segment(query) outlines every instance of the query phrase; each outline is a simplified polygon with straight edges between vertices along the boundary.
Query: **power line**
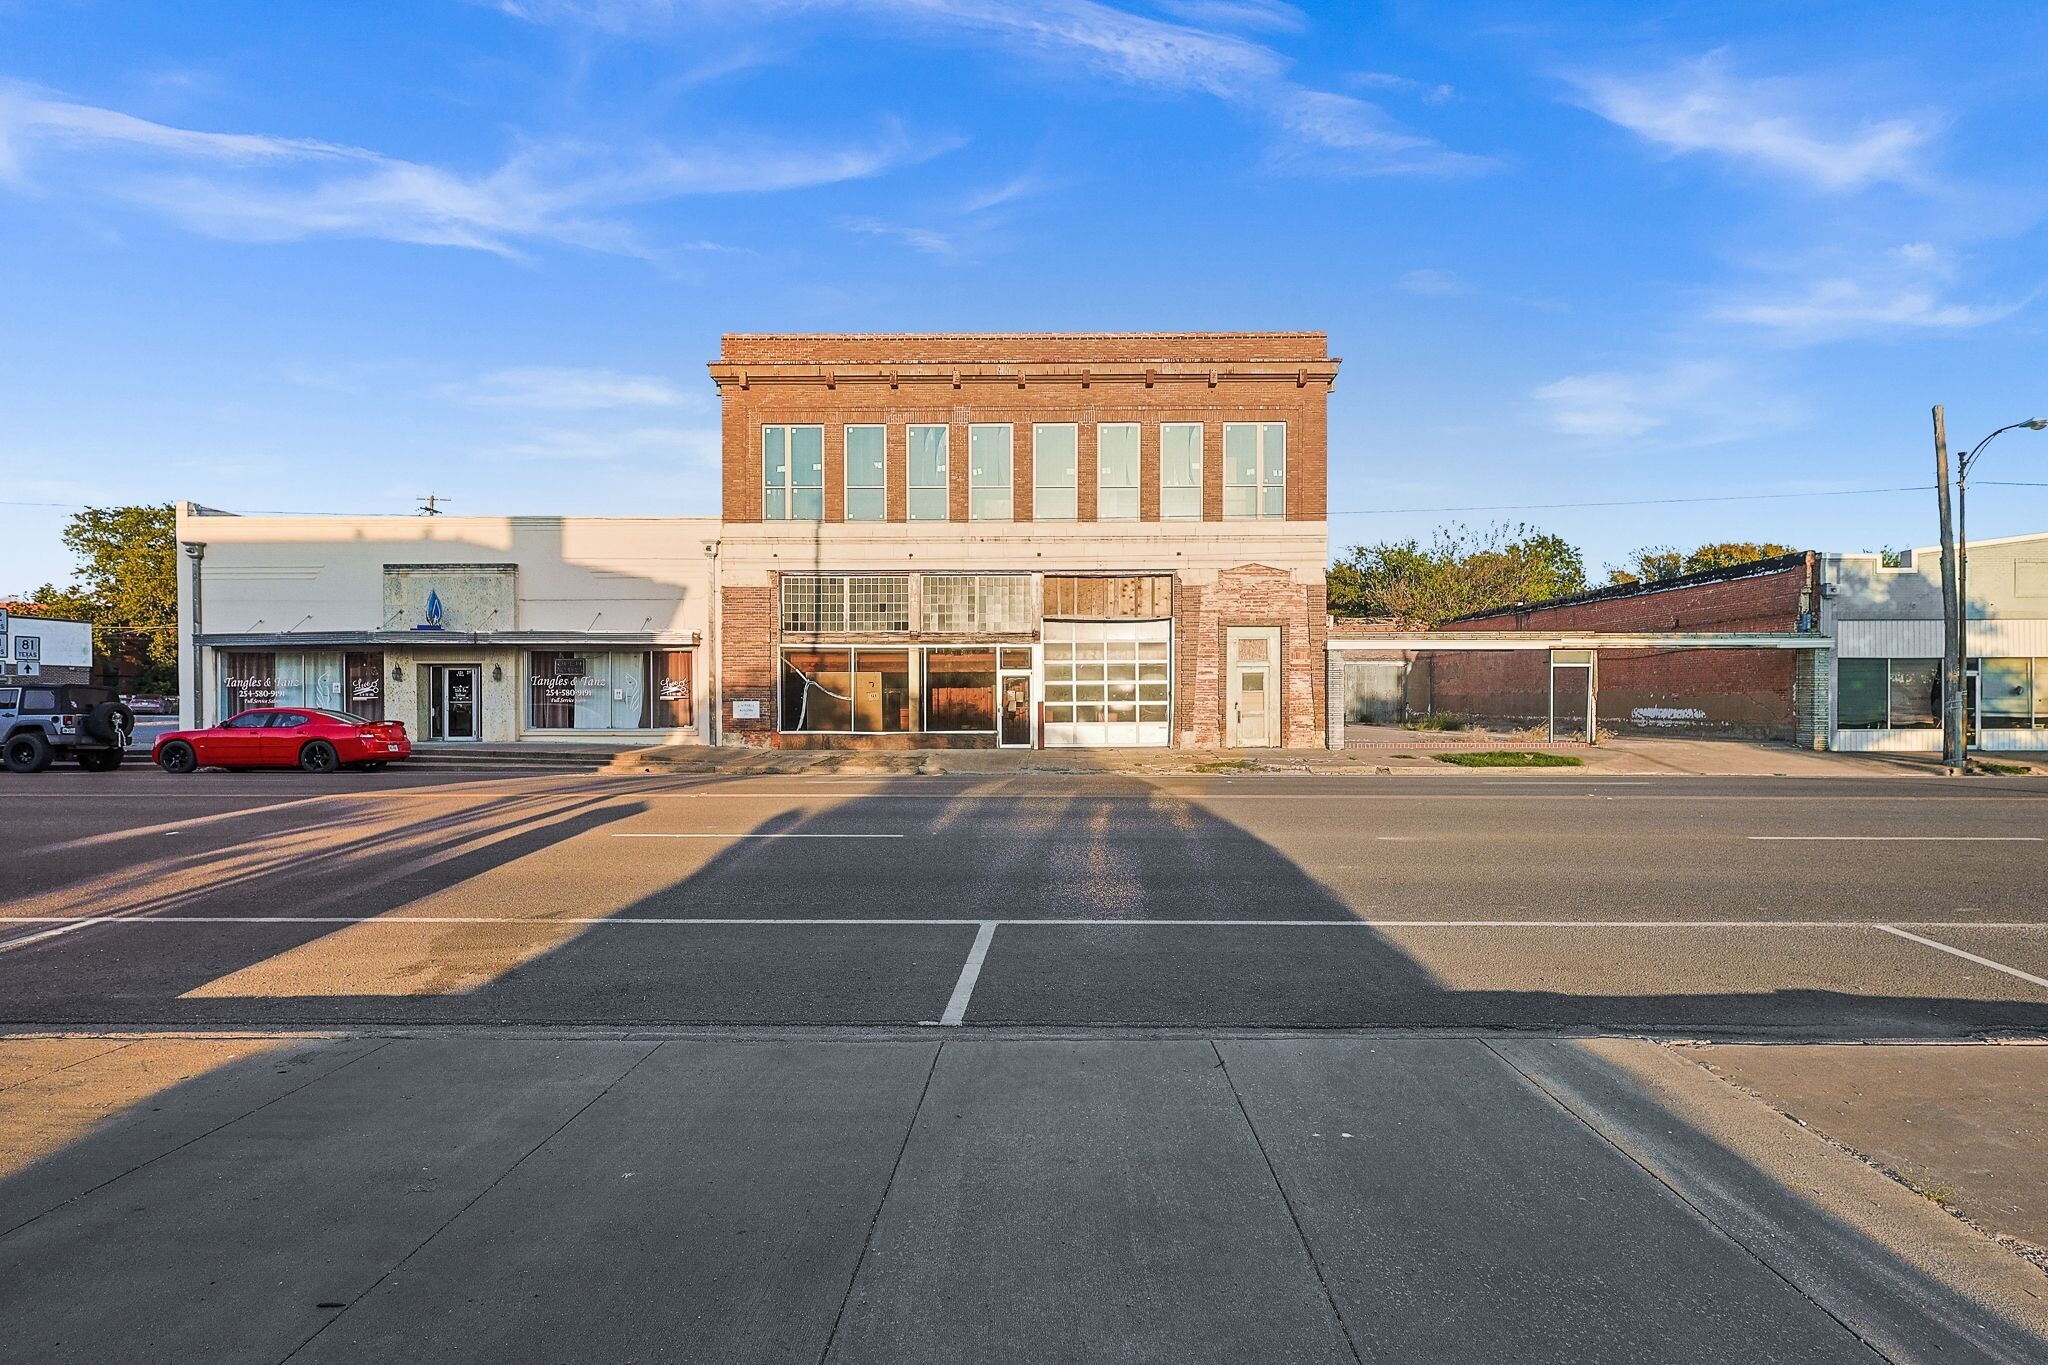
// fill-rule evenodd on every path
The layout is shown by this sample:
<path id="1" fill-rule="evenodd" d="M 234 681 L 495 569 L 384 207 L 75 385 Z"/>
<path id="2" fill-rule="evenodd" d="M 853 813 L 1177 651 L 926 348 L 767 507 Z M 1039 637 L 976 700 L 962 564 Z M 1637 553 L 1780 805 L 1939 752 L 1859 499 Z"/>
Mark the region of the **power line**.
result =
<path id="1" fill-rule="evenodd" d="M 1392 508 L 1328 513 L 1329 517 L 1496 511 L 1526 511 L 1649 506 L 1872 495 L 1932 491 L 1933 485 L 1816 491 L 1569 502 Z"/>

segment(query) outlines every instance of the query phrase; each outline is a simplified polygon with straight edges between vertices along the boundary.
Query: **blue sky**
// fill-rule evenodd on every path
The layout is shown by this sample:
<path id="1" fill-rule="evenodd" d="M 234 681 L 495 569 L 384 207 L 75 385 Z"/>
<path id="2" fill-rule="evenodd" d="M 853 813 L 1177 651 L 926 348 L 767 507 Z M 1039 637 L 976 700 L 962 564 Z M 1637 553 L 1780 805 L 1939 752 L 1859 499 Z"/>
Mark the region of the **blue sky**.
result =
<path id="1" fill-rule="evenodd" d="M 0 1 L 0 592 L 63 576 L 62 504 L 188 498 L 242 510 L 402 512 L 433 491 L 461 512 L 712 513 L 717 400 L 703 372 L 723 330 L 1324 328 L 1347 365 L 1332 399 L 1332 548 L 1457 521 L 1525 520 L 1580 542 L 1595 569 L 1646 543 L 1758 537 L 1849 550 L 1932 539 L 1931 492 L 1812 496 L 1929 483 L 1928 406 L 1945 401 L 1957 438 L 2047 411 L 2048 10 L 2036 3 L 1578 4 L 1288 4 L 1281 0 L 750 0 L 446 0 L 387 6 Z M 2012 434 L 1985 461 L 1970 518 L 1976 536 L 2048 529 L 2048 488 L 1992 487 L 1989 480 L 2048 482 L 2048 435 Z M 1648 502 L 1727 495 L 1800 495 L 1742 502 Z"/>

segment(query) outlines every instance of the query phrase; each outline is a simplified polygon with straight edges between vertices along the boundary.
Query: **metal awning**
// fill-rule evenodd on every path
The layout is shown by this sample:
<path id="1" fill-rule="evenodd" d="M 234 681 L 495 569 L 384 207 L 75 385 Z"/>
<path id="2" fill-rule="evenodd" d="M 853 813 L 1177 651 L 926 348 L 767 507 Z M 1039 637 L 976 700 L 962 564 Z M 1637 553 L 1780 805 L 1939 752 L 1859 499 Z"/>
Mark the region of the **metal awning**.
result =
<path id="1" fill-rule="evenodd" d="M 1325 649 L 1332 654 L 1380 651 L 1470 651 L 1598 649 L 1743 649 L 1825 651 L 1834 648 L 1831 637 L 1809 632 L 1623 632 L 1447 631 L 1401 631 L 1328 638 Z"/>

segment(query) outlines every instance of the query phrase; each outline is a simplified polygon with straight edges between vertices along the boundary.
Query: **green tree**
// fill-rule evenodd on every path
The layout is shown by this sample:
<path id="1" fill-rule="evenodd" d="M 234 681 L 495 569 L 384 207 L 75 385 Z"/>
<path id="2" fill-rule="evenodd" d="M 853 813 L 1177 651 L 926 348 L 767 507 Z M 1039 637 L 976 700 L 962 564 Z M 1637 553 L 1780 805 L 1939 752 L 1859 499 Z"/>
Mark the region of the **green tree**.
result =
<path id="1" fill-rule="evenodd" d="M 177 684 L 177 612 L 175 510 L 171 504 L 87 508 L 70 519 L 62 539 L 78 560 L 72 584 L 62 587 L 47 583 L 30 596 L 28 606 L 34 614 L 87 620 L 94 626 L 96 653 L 132 659 L 141 668 L 135 686 L 142 691 L 175 692 Z"/>
<path id="2" fill-rule="evenodd" d="M 1438 529 L 1427 544 L 1413 538 L 1353 547 L 1330 568 L 1326 577 L 1330 610 L 1337 615 L 1392 618 L 1410 626 L 1434 626 L 1468 613 L 1572 594 L 1587 587 L 1581 551 L 1559 537 L 1525 525 L 1495 524 L 1479 531 L 1461 525 Z"/>
<path id="3" fill-rule="evenodd" d="M 1609 565 L 1609 584 L 1614 585 L 1663 582 L 1693 573 L 1746 564 L 1795 552 L 1794 547 L 1771 542 L 1714 542 L 1701 545 L 1687 553 L 1668 545 L 1646 547 L 1636 550 L 1622 566 Z"/>

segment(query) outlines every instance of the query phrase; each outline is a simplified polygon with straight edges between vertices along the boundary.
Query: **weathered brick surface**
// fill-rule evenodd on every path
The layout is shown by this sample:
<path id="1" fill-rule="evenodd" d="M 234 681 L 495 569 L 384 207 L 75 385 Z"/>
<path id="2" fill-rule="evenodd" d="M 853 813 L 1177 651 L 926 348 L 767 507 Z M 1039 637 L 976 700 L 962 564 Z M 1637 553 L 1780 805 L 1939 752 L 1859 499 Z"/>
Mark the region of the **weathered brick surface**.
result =
<path id="1" fill-rule="evenodd" d="M 1080 517 L 1094 518 L 1095 425 L 1132 421 L 1140 424 L 1141 520 L 1159 519 L 1159 427 L 1162 422 L 1202 422 L 1204 429 L 1203 518 L 1223 518 L 1223 423 L 1243 421 L 1285 422 L 1288 429 L 1287 519 L 1321 521 L 1327 513 L 1327 380 L 1298 381 L 1284 365 L 1307 358 L 1326 365 L 1322 335 L 1282 333 L 1100 339 L 1038 336 L 949 338 L 727 338 L 727 363 L 739 352 L 758 364 L 771 355 L 804 366 L 796 380 L 722 385 L 724 518 L 731 523 L 761 520 L 761 427 L 779 422 L 824 425 L 826 520 L 843 519 L 844 426 L 850 423 L 887 424 L 888 519 L 903 521 L 906 425 L 933 423 L 949 425 L 949 512 L 952 522 L 968 521 L 968 426 L 977 423 L 1010 423 L 1013 428 L 1013 476 L 1018 520 L 1031 518 L 1033 422 L 1072 422 L 1079 425 Z M 945 377 L 857 383 L 832 373 L 819 353 L 865 352 L 864 364 L 913 363 L 906 355 L 935 354 L 943 364 L 962 365 L 993 358 L 1033 364 L 1043 359 L 1079 366 L 1140 344 L 1143 358 L 1171 362 L 1187 374 L 1081 381 L 1077 374 L 1026 380 L 964 377 L 957 388 Z M 1263 348 L 1282 353 L 1270 378 L 1237 377 L 1210 367 Z M 960 353 L 921 349 L 958 342 Z M 899 353 L 882 343 L 902 341 Z"/>
<path id="2" fill-rule="evenodd" d="M 1060 364 L 1145 361 L 1179 363 L 1191 360 L 1313 362 L 1327 358 L 1327 334 L 1318 331 L 1261 332 L 833 334 L 728 334 L 722 338 L 721 361 L 749 365 L 868 364 L 935 365 L 977 363 Z"/>
<path id="3" fill-rule="evenodd" d="M 1702 733 L 1793 739 L 1799 727 L 1796 682 L 1801 652 L 1778 650 L 1607 650 L 1600 652 L 1599 713 L 1602 724 L 1619 732 Z M 1451 624 L 1457 630 L 1787 632 L 1799 630 L 1801 612 L 1813 609 L 1814 562 L 1809 556 L 1789 565 L 1753 575 L 1610 598 L 1542 605 Z M 1548 716 L 1547 654 L 1435 654 L 1427 661 L 1432 705 L 1438 710 L 1492 719 L 1538 723 Z"/>
<path id="4" fill-rule="evenodd" d="M 1176 740 L 1182 747 L 1216 747 L 1226 743 L 1228 685 L 1226 644 L 1228 627 L 1280 627 L 1281 657 L 1275 680 L 1281 707 L 1280 730 L 1285 747 L 1313 747 L 1322 744 L 1326 623 L 1324 587 L 1299 585 L 1283 572 L 1255 564 L 1224 572 L 1213 585 L 1182 585 L 1178 595 L 1176 661 Z"/>
<path id="5" fill-rule="evenodd" d="M 777 588 L 724 586 L 720 594 L 720 620 L 722 671 L 723 734 L 726 741 L 760 746 L 772 744 L 775 738 L 778 611 L 776 605 Z M 734 718 L 735 701 L 753 701 L 760 703 L 761 715 L 756 721 Z"/>

